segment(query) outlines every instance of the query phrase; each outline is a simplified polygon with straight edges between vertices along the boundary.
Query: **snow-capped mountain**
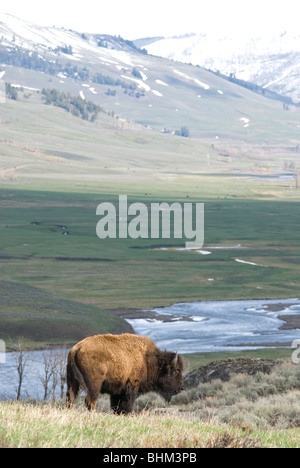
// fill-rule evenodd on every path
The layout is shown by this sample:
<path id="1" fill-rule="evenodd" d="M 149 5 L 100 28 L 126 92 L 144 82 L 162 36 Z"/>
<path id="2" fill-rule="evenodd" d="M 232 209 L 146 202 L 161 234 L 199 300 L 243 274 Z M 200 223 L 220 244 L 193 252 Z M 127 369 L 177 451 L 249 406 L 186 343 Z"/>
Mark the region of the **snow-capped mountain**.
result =
<path id="1" fill-rule="evenodd" d="M 273 124 L 271 135 L 276 139 L 283 126 L 286 133 L 288 120 L 288 129 L 294 138 L 295 128 L 298 128 L 297 114 L 286 113 L 287 100 L 264 90 L 256 89 L 250 82 L 243 87 L 202 68 L 147 54 L 142 51 L 134 44 L 119 37 L 81 32 L 59 28 L 36 25 L 10 15 L 2 14 L 0 18 L 0 78 L 14 88 L 20 89 L 24 94 L 19 99 L 24 99 L 33 92 L 37 99 L 44 91 L 51 90 L 67 93 L 98 105 L 109 115 L 114 117 L 119 127 L 126 128 L 133 122 L 144 127 L 178 135 L 207 138 L 214 142 L 221 139 L 264 140 L 269 133 L 270 120 Z M 196 36 L 185 37 L 187 51 L 190 41 L 196 41 Z M 157 40 L 156 45 L 167 43 Z M 207 68 L 212 68 L 211 64 L 206 64 Z M 177 40 L 170 40 L 175 45 Z M 191 62 L 191 55 L 186 61 Z M 295 116 L 296 122 L 291 123 Z"/>
<path id="2" fill-rule="evenodd" d="M 287 32 L 276 35 L 267 34 L 263 36 L 225 37 L 206 34 L 188 34 L 184 36 L 159 39 L 149 44 L 149 38 L 144 46 L 149 53 L 182 62 L 202 66 L 208 69 L 227 75 L 233 75 L 239 79 L 252 82 L 279 94 L 290 97 L 295 102 L 300 102 L 300 35 Z M 139 45 L 144 45 L 140 40 Z"/>

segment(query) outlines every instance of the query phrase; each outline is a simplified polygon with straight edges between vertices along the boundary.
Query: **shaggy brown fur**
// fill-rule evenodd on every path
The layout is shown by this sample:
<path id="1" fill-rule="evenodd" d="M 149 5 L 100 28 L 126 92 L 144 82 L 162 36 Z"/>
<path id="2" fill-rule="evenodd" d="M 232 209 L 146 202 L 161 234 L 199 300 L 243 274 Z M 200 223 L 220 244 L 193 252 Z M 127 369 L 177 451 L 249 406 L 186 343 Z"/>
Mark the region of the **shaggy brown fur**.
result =
<path id="1" fill-rule="evenodd" d="M 66 396 L 67 407 L 71 407 L 81 386 L 86 393 L 86 405 L 89 410 L 94 409 L 99 393 L 108 393 L 111 397 L 111 407 L 118 414 L 131 412 L 136 396 L 152 391 L 156 391 L 169 401 L 173 395 L 181 392 L 183 379 L 182 375 L 183 365 L 182 358 L 174 353 L 166 351 L 161 352 L 150 338 L 129 334 L 121 335 L 100 335 L 89 337 L 75 345 L 68 354 L 67 373 L 67 380 L 68 388 Z"/>

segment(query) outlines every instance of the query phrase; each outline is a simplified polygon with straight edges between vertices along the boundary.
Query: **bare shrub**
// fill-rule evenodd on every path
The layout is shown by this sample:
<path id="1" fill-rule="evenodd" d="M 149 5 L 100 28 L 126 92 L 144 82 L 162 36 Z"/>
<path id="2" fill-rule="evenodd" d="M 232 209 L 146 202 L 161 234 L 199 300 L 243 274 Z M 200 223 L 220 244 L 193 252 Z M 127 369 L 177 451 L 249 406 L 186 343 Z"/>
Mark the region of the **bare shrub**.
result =
<path id="1" fill-rule="evenodd" d="M 18 378 L 16 392 L 16 399 L 19 400 L 21 399 L 21 393 L 22 385 L 24 381 L 26 374 L 27 366 L 30 356 L 30 351 L 28 351 L 28 344 L 27 340 L 23 338 L 19 338 L 17 342 L 13 345 L 13 349 L 14 349 L 12 354 L 14 359 L 17 371 Z"/>
<path id="2" fill-rule="evenodd" d="M 43 375 L 40 375 L 39 377 L 44 389 L 44 401 L 50 398 L 54 401 L 56 397 L 56 392 L 57 386 L 59 386 L 60 392 L 60 398 L 63 399 L 64 395 L 64 390 L 66 379 L 66 359 L 67 351 L 64 349 L 50 349 L 44 351 L 43 358 Z"/>

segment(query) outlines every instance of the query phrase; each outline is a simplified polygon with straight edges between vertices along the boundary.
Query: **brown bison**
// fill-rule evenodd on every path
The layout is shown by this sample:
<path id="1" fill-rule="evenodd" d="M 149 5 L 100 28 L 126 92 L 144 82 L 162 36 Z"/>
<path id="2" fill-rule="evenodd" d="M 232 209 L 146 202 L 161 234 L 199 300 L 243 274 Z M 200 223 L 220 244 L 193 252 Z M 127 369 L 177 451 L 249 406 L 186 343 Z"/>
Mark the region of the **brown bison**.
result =
<path id="1" fill-rule="evenodd" d="M 94 409 L 100 392 L 110 394 L 111 408 L 118 414 L 126 414 L 132 411 L 134 400 L 140 395 L 152 391 L 157 392 L 168 401 L 182 390 L 183 376 L 182 378 L 183 362 L 180 356 L 172 352 L 160 351 L 151 339 L 130 334 L 114 335 L 107 334 L 88 337 L 77 344 L 69 351 L 67 367 L 67 387 L 66 401 L 67 407 L 71 407 L 81 386 L 86 393 L 85 403 L 89 410 Z"/>

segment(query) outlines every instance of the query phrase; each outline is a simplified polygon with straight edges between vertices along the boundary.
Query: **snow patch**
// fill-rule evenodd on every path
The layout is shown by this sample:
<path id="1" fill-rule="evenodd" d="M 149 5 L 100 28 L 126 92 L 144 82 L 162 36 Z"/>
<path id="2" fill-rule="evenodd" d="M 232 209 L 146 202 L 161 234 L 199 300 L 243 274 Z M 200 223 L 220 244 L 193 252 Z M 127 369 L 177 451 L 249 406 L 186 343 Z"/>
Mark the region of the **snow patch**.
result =
<path id="1" fill-rule="evenodd" d="M 147 91 L 151 91 L 151 90 L 150 86 L 145 83 L 141 80 L 135 78 L 129 77 L 125 75 L 121 75 L 121 77 L 129 80 L 134 82 L 139 86 L 137 87 L 142 88 L 146 90 Z"/>
<path id="2" fill-rule="evenodd" d="M 250 126 L 250 119 L 245 117 L 243 117 L 239 119 L 241 120 L 240 121 L 244 123 L 244 128 L 246 128 Z"/>
<path id="3" fill-rule="evenodd" d="M 119 61 L 119 62 L 126 63 L 124 64 L 131 66 L 129 67 L 133 67 L 135 66 L 133 62 L 132 61 L 130 54 L 124 51 L 122 51 L 111 49 L 103 49 L 103 51 L 105 51 L 113 58 Z"/>
<path id="4" fill-rule="evenodd" d="M 145 81 L 148 79 L 146 74 L 141 71 L 139 72 L 142 77 L 142 80 Z"/>
<path id="5" fill-rule="evenodd" d="M 29 87 L 18 84 L 11 84 L 12 87 L 20 89 L 18 88 L 21 88 L 26 89 L 32 91 L 40 91 L 40 89 L 38 88 Z"/>
<path id="6" fill-rule="evenodd" d="M 155 82 L 160 85 L 162 85 L 168 87 L 170 86 L 166 83 L 158 79 L 156 79 Z"/>
<path id="7" fill-rule="evenodd" d="M 152 93 L 157 96 L 162 97 L 163 95 L 163 94 L 156 90 L 152 90 Z"/>
<path id="8" fill-rule="evenodd" d="M 209 246 L 206 248 L 213 249 L 219 250 L 236 249 L 240 248 L 243 246 L 240 244 L 238 244 L 234 246 Z"/>
<path id="9" fill-rule="evenodd" d="M 246 264 L 254 266 L 264 267 L 268 267 L 267 266 L 263 265 L 261 265 L 251 262 L 246 261 L 239 259 L 235 259 L 235 261 L 239 263 Z"/>
<path id="10" fill-rule="evenodd" d="M 193 78 L 186 74 L 176 69 L 173 69 L 174 73 L 189 81 L 192 81 L 202 88 L 206 90 L 210 89 L 210 87 L 208 84 L 204 83 L 197 79 Z"/>

